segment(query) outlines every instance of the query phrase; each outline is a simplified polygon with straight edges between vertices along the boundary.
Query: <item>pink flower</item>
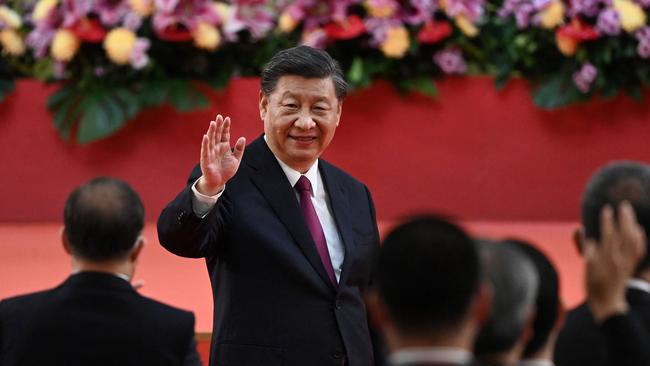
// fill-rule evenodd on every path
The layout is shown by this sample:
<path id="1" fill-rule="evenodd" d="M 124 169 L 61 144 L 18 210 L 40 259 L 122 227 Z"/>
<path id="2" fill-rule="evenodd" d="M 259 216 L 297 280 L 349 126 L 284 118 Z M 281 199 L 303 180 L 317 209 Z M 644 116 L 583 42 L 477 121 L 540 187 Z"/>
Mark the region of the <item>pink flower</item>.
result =
<path id="1" fill-rule="evenodd" d="M 578 89 L 583 93 L 589 92 L 591 85 L 595 79 L 597 75 L 597 70 L 591 63 L 587 62 L 588 63 L 583 64 L 581 68 L 573 74 L 573 80 Z"/>
<path id="2" fill-rule="evenodd" d="M 434 62 L 438 65 L 443 72 L 447 74 L 461 74 L 465 73 L 467 67 L 464 59 L 462 55 L 462 51 L 457 48 L 449 48 L 441 50 L 435 53 L 433 57 Z"/>

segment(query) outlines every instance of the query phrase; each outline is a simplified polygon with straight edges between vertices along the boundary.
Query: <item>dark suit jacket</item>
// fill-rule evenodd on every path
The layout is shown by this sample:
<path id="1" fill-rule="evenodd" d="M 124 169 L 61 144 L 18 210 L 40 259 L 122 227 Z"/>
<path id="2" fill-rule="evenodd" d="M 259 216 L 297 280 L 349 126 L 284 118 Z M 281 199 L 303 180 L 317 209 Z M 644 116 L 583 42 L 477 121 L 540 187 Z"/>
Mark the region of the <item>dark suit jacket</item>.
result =
<path id="1" fill-rule="evenodd" d="M 84 365 L 167 365 L 200 364 L 194 341 L 194 317 L 192 313 L 176 309 L 142 296 L 135 291 L 128 282 L 111 274 L 95 272 L 84 272 L 70 276 L 63 284 L 53 289 L 0 301 L 0 366 Z"/>
<path id="2" fill-rule="evenodd" d="M 214 294 L 214 320 L 211 356 L 211 365 L 228 365 L 341 366 L 344 356 L 349 366 L 368 366 L 373 364 L 373 348 L 369 334 L 366 310 L 362 296 L 369 282 L 371 256 L 379 241 L 373 204 L 367 188 L 344 172 L 320 159 L 319 168 L 329 196 L 332 211 L 345 247 L 345 258 L 338 288 L 330 282 L 303 217 L 293 189 L 265 141 L 260 137 L 247 147 L 238 172 L 228 183 L 216 205 L 204 219 L 196 217 L 192 209 L 190 185 L 201 175 L 200 169 L 196 167 L 189 178 L 188 185 L 163 211 L 158 222 L 159 239 L 163 246 L 175 254 L 186 257 L 205 257 Z"/>
<path id="3" fill-rule="evenodd" d="M 631 309 L 627 314 L 614 316 L 606 320 L 600 325 L 596 324 L 588 306 L 585 302 L 570 312 L 567 316 L 565 325 L 558 338 L 555 351 L 555 362 L 557 366 L 650 366 L 650 294 L 636 289 L 629 289 L 627 293 L 627 299 Z"/>

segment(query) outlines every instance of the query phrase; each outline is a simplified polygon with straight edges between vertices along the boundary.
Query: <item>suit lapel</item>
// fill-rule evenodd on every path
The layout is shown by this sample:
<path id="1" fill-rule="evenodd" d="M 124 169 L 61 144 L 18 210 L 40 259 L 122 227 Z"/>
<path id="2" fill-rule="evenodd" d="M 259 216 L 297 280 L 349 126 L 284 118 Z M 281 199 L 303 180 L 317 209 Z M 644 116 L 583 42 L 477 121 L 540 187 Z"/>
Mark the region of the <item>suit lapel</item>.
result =
<path id="1" fill-rule="evenodd" d="M 351 226 L 350 227 L 349 202 L 345 189 L 335 177 L 335 173 L 330 165 L 321 159 L 319 164 L 321 173 L 325 187 L 328 193 L 330 203 L 337 227 L 345 248 L 345 254 L 344 261 L 339 283 L 344 284 L 347 278 L 352 261 L 352 251 L 354 243 Z"/>
<path id="2" fill-rule="evenodd" d="M 305 222 L 293 189 L 290 185 L 275 157 L 262 138 L 258 138 L 247 148 L 248 158 L 247 163 L 253 170 L 250 175 L 252 181 L 266 199 L 273 210 L 290 233 L 311 265 L 333 291 L 334 287 L 328 277 L 308 228 Z"/>

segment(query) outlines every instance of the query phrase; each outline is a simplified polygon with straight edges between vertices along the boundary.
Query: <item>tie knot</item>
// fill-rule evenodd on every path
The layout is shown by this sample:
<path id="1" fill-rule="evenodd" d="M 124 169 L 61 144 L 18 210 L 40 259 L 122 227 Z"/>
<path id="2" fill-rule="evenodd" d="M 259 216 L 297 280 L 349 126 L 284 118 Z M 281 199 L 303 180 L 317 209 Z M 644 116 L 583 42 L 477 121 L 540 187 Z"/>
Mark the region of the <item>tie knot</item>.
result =
<path id="1" fill-rule="evenodd" d="M 303 175 L 301 175 L 301 176 L 295 185 L 295 189 L 296 189 L 300 192 L 308 192 L 311 194 L 312 190 L 312 186 L 311 183 L 307 177 Z"/>

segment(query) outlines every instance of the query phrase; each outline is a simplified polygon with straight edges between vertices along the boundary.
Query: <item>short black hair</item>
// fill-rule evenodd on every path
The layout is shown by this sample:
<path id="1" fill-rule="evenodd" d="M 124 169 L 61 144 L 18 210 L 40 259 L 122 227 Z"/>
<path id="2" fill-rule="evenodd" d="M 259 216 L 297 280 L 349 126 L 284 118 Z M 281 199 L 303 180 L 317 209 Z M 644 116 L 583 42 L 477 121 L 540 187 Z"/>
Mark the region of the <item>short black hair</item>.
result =
<path id="1" fill-rule="evenodd" d="M 528 358 L 532 356 L 542 349 L 548 341 L 551 332 L 556 324 L 559 313 L 559 307 L 560 303 L 558 274 L 552 262 L 538 249 L 534 247 L 531 243 L 517 239 L 507 239 L 502 242 L 518 249 L 528 257 L 536 268 L 539 276 L 539 286 L 536 301 L 536 311 L 534 325 L 534 333 L 533 337 L 526 346 L 523 354 L 523 358 Z"/>
<path id="2" fill-rule="evenodd" d="M 400 331 L 410 334 L 430 334 L 434 332 L 452 330 L 457 327 L 466 315 L 480 284 L 480 265 L 477 251 L 473 241 L 460 227 L 442 218 L 430 215 L 414 218 L 392 230 L 385 239 L 377 257 L 375 271 L 375 285 L 392 318 Z"/>
<path id="3" fill-rule="evenodd" d="M 128 256 L 144 226 L 144 207 L 137 193 L 126 182 L 108 177 L 98 177 L 76 188 L 69 196 L 66 202 L 64 212 L 64 229 L 74 256 L 87 260 L 98 262 L 122 259 Z"/>
<path id="4" fill-rule="evenodd" d="M 474 351 L 479 360 L 484 356 L 511 350 L 521 336 L 525 326 L 534 307 L 539 281 L 539 277 L 532 262 L 520 251 L 516 248 L 484 240 L 479 243 L 484 274 L 492 284 L 493 294 L 489 318 L 480 330 L 475 343 Z"/>
<path id="5" fill-rule="evenodd" d="M 331 78 L 335 89 L 336 95 L 339 100 L 343 100 L 347 94 L 347 83 L 344 78 L 342 70 L 338 62 L 331 57 L 326 51 L 302 45 L 280 51 L 274 55 L 266 65 L 261 74 L 261 90 L 266 95 L 270 95 L 275 89 L 279 80 L 282 76 L 289 75 L 301 76 L 305 78 Z"/>
<path id="6" fill-rule="evenodd" d="M 598 241 L 600 240 L 600 212 L 605 205 L 609 205 L 615 209 L 623 201 L 628 201 L 634 209 L 638 222 L 649 236 L 650 234 L 650 167 L 646 164 L 633 161 L 617 161 L 606 165 L 597 171 L 590 179 L 582 198 L 581 216 L 586 237 Z M 639 265 L 638 269 L 650 268 L 650 250 L 648 250 L 646 256 Z"/>

